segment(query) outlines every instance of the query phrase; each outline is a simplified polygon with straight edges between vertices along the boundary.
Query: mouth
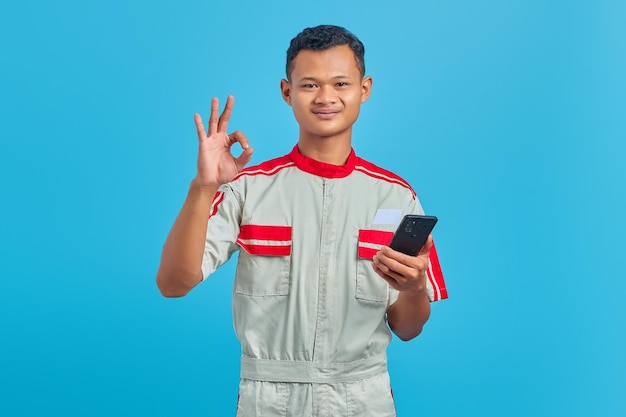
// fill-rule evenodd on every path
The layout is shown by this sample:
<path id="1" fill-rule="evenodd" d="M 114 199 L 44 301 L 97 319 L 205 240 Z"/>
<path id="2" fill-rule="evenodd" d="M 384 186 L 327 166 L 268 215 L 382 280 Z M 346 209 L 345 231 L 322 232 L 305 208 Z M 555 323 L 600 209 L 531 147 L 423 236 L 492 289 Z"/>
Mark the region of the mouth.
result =
<path id="1" fill-rule="evenodd" d="M 318 110 L 314 110 L 312 113 L 317 117 L 325 120 L 334 118 L 336 115 L 340 113 L 340 110 L 328 109 L 322 109 Z"/>

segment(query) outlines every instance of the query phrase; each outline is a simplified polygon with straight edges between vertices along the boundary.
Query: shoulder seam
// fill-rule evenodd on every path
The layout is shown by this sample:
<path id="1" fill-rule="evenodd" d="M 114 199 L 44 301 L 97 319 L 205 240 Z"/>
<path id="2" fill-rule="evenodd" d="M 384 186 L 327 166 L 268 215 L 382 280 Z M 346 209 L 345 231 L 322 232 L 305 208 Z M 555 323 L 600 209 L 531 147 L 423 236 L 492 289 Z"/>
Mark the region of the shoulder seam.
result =
<path id="1" fill-rule="evenodd" d="M 379 167 L 376 165 L 364 160 L 359 158 L 356 165 L 355 170 L 364 174 L 370 177 L 384 181 L 390 183 L 399 185 L 409 190 L 415 200 L 416 197 L 416 193 L 407 181 L 392 172 Z"/>
<path id="2" fill-rule="evenodd" d="M 243 176 L 252 176 L 261 175 L 270 176 L 274 175 L 283 169 L 295 166 L 295 164 L 288 156 L 284 156 L 270 160 L 269 160 L 258 165 L 245 168 L 241 171 L 234 177 L 232 181 L 236 180 Z"/>

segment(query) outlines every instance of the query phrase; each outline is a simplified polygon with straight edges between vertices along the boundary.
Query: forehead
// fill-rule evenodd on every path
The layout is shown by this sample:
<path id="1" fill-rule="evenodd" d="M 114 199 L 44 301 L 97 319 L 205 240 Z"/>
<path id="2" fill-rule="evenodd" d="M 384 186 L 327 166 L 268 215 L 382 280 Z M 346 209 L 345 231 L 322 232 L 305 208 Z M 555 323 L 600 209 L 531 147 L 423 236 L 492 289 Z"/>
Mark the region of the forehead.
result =
<path id="1" fill-rule="evenodd" d="M 333 77 L 341 75 L 351 77 L 356 76 L 360 76 L 360 71 L 354 54 L 348 45 L 340 45 L 325 50 L 319 51 L 304 49 L 299 52 L 292 62 L 291 78 L 295 80 L 306 77 Z"/>

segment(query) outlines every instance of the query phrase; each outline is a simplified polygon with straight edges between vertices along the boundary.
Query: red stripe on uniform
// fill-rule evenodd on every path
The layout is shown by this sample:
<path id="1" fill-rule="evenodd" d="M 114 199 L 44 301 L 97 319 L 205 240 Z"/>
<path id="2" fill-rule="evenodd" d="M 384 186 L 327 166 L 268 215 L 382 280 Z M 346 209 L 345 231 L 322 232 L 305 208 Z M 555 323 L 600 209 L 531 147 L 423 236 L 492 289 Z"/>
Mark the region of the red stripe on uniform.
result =
<path id="1" fill-rule="evenodd" d="M 255 225 L 247 224 L 240 227 L 239 239 L 250 240 L 250 239 L 261 240 L 266 240 L 289 241 L 292 239 L 292 228 L 288 226 L 275 226 Z"/>
<path id="2" fill-rule="evenodd" d="M 289 256 L 291 253 L 291 245 L 283 245 L 279 246 L 275 245 L 251 245 L 245 244 L 238 240 L 237 243 L 248 253 L 252 255 L 280 256 Z"/>
<path id="3" fill-rule="evenodd" d="M 448 298 L 448 294 L 446 286 L 441 268 L 436 250 L 434 242 L 429 254 L 429 258 L 431 265 L 433 276 L 431 277 L 429 273 L 429 278 L 435 290 L 435 301 Z M 436 293 L 438 289 L 439 294 Z"/>
<path id="4" fill-rule="evenodd" d="M 359 242 L 371 243 L 381 245 L 388 245 L 393 237 L 393 232 L 378 230 L 368 230 L 360 229 L 358 237 Z"/>
<path id="5" fill-rule="evenodd" d="M 224 192 L 219 192 L 218 191 L 214 197 L 211 210 L 209 217 L 209 218 L 213 216 L 217 213 L 219 205 L 224 199 Z"/>
<path id="6" fill-rule="evenodd" d="M 397 184 L 411 191 L 413 197 L 415 200 L 416 196 L 415 192 L 412 188 L 408 182 L 396 174 L 390 171 L 384 169 L 370 162 L 360 158 L 357 158 L 357 164 L 355 170 L 363 173 L 371 177 L 385 181 L 391 183 Z"/>
<path id="7" fill-rule="evenodd" d="M 369 259 L 373 259 L 374 255 L 380 250 L 371 248 L 359 246 L 358 249 L 358 255 L 360 258 Z"/>
<path id="8" fill-rule="evenodd" d="M 287 155 L 281 157 L 270 160 L 262 163 L 258 165 L 245 168 L 238 174 L 234 177 L 232 181 L 236 181 L 243 176 L 251 176 L 262 175 L 269 176 L 274 175 L 283 169 L 295 166 L 295 165 L 289 156 Z"/>
<path id="9" fill-rule="evenodd" d="M 362 244 L 375 245 L 388 245 L 394 233 L 389 231 L 360 229 L 358 236 L 358 255 L 360 258 L 371 259 L 380 250 L 377 248 L 373 248 Z"/>

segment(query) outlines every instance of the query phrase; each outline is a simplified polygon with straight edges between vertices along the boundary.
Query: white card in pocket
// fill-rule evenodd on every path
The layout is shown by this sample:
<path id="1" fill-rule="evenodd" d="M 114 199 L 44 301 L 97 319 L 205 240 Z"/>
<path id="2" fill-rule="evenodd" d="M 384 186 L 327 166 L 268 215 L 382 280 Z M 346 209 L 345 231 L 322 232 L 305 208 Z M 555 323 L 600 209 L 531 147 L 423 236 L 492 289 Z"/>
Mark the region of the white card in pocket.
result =
<path id="1" fill-rule="evenodd" d="M 373 223 L 375 225 L 393 225 L 397 226 L 400 222 L 402 217 L 402 210 L 398 209 L 377 209 Z"/>

